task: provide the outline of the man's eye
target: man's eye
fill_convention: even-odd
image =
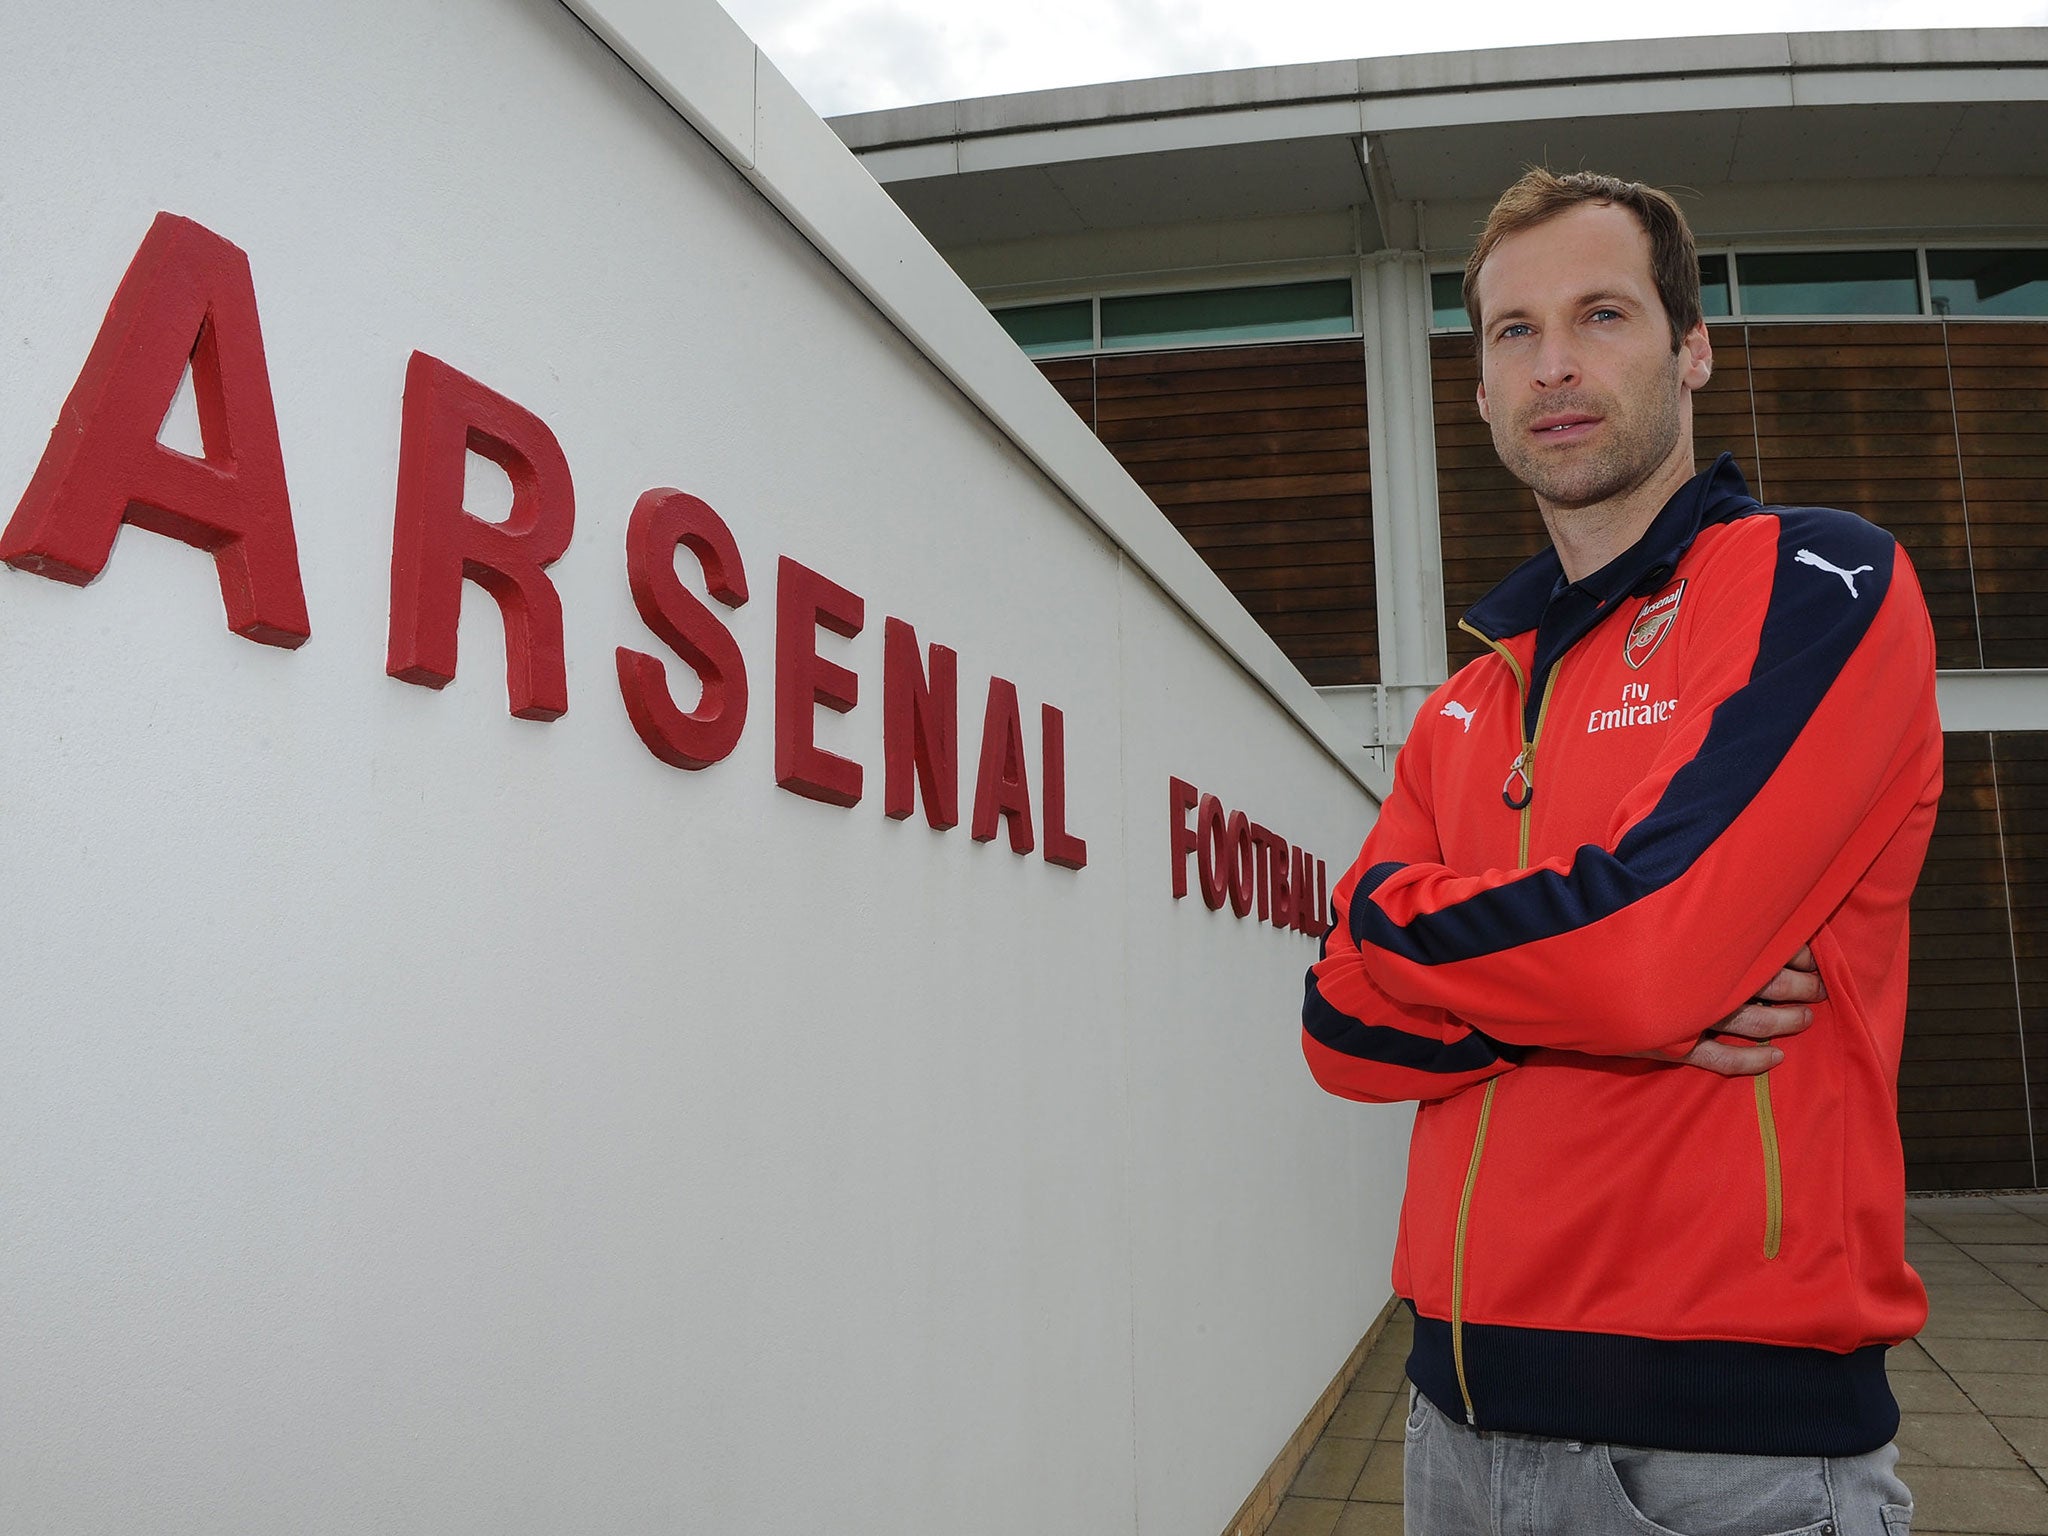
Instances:
[[[1497,336],[1497,340],[1513,339],[1530,333],[1530,329],[1527,325],[1520,323],[1512,323],[1502,327]]]
[[[1621,312],[1611,307],[1603,307],[1593,311],[1590,318],[1598,320],[1603,319],[1618,319],[1622,318]]]

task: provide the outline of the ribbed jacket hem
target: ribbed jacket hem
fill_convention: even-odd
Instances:
[[[1847,1456],[1864,1454],[1892,1440],[1900,1415],[1885,1374],[1886,1345],[1876,1343],[1843,1355],[1821,1349],[1724,1341],[1683,1341],[1466,1323],[1462,1328],[1465,1370],[1478,1428],[1581,1441],[1728,1454]],[[1407,1375],[1454,1422],[1467,1422],[1448,1323],[1417,1314]]]

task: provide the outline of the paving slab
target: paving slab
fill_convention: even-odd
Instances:
[[[2048,1265],[2048,1242],[2031,1237],[2029,1240],[1999,1241],[1967,1240],[1957,1243],[1961,1251],[1993,1268],[2023,1264]]]
[[[1408,1415],[1408,1402],[1404,1395],[1397,1403],[1383,1422],[1377,1436],[1378,1440],[1405,1444],[1406,1432],[1405,1428]]]
[[[1958,1371],[1952,1373],[1956,1382],[1968,1396],[1974,1408],[1987,1416],[2048,1417],[2048,1376],[2032,1374],[2011,1374],[1988,1372]]]
[[[1908,1480],[1914,1494],[1916,1529],[1968,1532],[1983,1536],[2041,1536],[2048,1531],[2048,1486],[2032,1471],[1922,1466],[1914,1468]]]
[[[1401,1504],[1348,1503],[1333,1530],[1331,1536],[1404,1536],[1403,1513]]]
[[[1375,1443],[1364,1469],[1348,1495],[1354,1501],[1400,1504],[1403,1498],[1403,1464],[1405,1442],[1381,1442]]]
[[[1945,1308],[1932,1316],[1921,1337],[1922,1342],[1943,1339],[1979,1339],[2036,1341],[2048,1340],[2048,1314],[2026,1298],[2015,1295],[2010,1305],[1993,1304],[1970,1307]],[[1898,1349],[1887,1358],[1889,1369],[1901,1369]]]
[[[2013,1469],[2025,1464],[2007,1436],[1989,1420],[1976,1413],[1932,1414],[1904,1413],[1896,1441],[1899,1448],[1901,1468],[1924,1465]],[[1911,1483],[1911,1473],[1901,1472]]]
[[[1291,1495],[1313,1499],[1344,1499],[1363,1471],[1368,1454],[1376,1442],[1335,1436],[1325,1433],[1310,1452],[1296,1476],[1289,1491]]]
[[[1903,1371],[1934,1370],[1939,1368],[1917,1340],[1910,1340],[1888,1351],[1886,1362],[1887,1373],[1895,1373]]]
[[[1892,1392],[1903,1413],[1975,1413],[1980,1411],[1960,1386],[1944,1372],[1903,1372],[1890,1377]]]
[[[2037,1472],[2048,1471],[2048,1418],[1997,1417],[1991,1420],[2000,1433]]]
[[[1966,1372],[2037,1375],[2048,1374],[2048,1341],[2007,1336],[1931,1336],[1924,1333],[1920,1341],[1930,1357],[1951,1374]]]
[[[1283,1499],[1273,1521],[1267,1528],[1266,1536],[1331,1536],[1337,1521],[1344,1514],[1345,1504],[1341,1499],[1307,1499],[1289,1496]]]
[[[1397,1347],[1386,1347],[1382,1340],[1382,1346],[1375,1348],[1361,1368],[1353,1384],[1354,1388],[1372,1391],[1406,1391],[1405,1361],[1409,1347],[1404,1343]]]
[[[1367,1391],[1354,1387],[1341,1399],[1323,1433],[1350,1438],[1372,1439],[1376,1434],[1396,1400],[1406,1401],[1402,1394],[1392,1391]]]

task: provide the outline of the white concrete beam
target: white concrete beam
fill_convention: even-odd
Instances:
[[[2048,669],[1947,670],[1937,674],[1938,707],[1944,731],[1964,732],[2048,731]]]
[[[1426,264],[1420,251],[1383,252],[1364,260],[1361,314],[1366,353],[1376,589],[1382,685],[1399,688],[1432,687],[1447,675],[1443,570],[1438,507],[1429,338],[1430,305]],[[1405,717],[1395,739],[1405,737]]]

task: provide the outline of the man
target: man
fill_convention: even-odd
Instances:
[[[1894,1112],[1905,997],[1908,903],[1934,819],[1942,769],[1930,626],[1912,569],[1889,535],[1844,511],[1760,507],[1727,456],[1695,475],[1691,399],[1712,371],[1691,230],[1664,193],[1605,176],[1532,171],[1500,198],[1466,270],[1465,297],[1483,367],[1478,402],[1503,463],[1533,491],[1553,544],[1480,601],[1463,624],[1489,647],[1424,705],[1362,855],[1334,892],[1336,924],[1308,981],[1303,1050],[1323,1087],[1357,1100],[1419,1100],[1393,1282],[1416,1314],[1406,1464],[1410,1533],[1794,1532],[1900,1536],[1911,1498],[1893,1473],[1896,1415],[1884,1354],[1925,1322],[1925,1292],[1904,1259],[1903,1165]]]

